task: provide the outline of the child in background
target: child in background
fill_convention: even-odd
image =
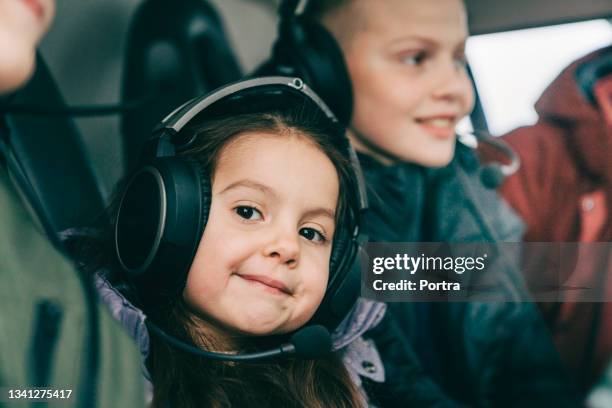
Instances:
[[[480,168],[473,151],[456,140],[455,125],[472,110],[474,95],[466,70],[465,47],[468,31],[466,7],[461,0],[422,1],[418,0],[317,0],[306,2],[284,2],[282,9],[281,32],[271,59],[263,65],[259,73],[282,72],[299,75],[320,94],[350,127],[349,136],[359,154],[369,192],[370,208],[365,224],[371,240],[381,242],[488,242],[519,241],[522,229],[519,219],[479,179]],[[373,386],[379,406],[397,406],[399,399],[414,406],[463,403],[472,406],[572,406],[573,398],[557,356],[535,307],[525,300],[524,285],[514,265],[501,259],[495,266],[504,278],[504,286],[516,303],[391,303],[382,324],[371,333],[383,358],[387,380],[383,388]]]

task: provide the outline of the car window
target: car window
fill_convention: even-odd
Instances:
[[[583,22],[475,36],[470,37],[467,44],[467,54],[488,123],[491,134],[501,135],[519,126],[533,124],[538,119],[533,106],[543,91],[562,69],[578,58],[596,49],[612,44],[612,23],[602,19]],[[468,120],[460,124],[459,129],[469,130],[471,126]]]

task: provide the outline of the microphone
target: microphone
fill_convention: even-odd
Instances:
[[[306,359],[313,359],[325,356],[331,352],[332,345],[330,332],[323,326],[319,325],[306,326],[299,330],[291,336],[289,343],[285,343],[276,348],[260,352],[237,354],[230,354],[203,350],[170,335],[152,322],[147,321],[146,324],[150,331],[173,347],[188,353],[213,360],[220,361],[245,362],[261,360],[279,356],[286,356],[294,354],[299,357]]]
[[[500,163],[492,163],[483,166],[481,170],[480,177],[481,181],[486,188],[491,189],[495,189],[499,187],[504,181],[507,176],[504,174],[502,166]]]
[[[292,335],[290,342],[293,345],[295,354],[301,358],[312,359],[322,357],[330,353],[332,349],[332,345],[331,336],[328,330],[322,325],[313,325],[302,328]]]
[[[74,117],[107,116],[115,115],[136,110],[150,105],[162,95],[164,91],[170,88],[180,69],[180,57],[177,51],[170,43],[160,42],[151,46],[147,53],[147,77],[152,86],[151,90],[139,97],[120,103],[92,105],[60,106],[14,105],[0,100],[0,114],[26,114],[42,116],[70,116]]]
[[[480,179],[484,186],[489,189],[495,189],[499,187],[507,177],[517,172],[521,164],[520,158],[511,147],[506,144],[503,140],[486,135],[481,132],[475,132],[471,134],[462,134],[458,136],[458,140],[463,144],[471,148],[477,148],[479,142],[486,144],[504,155],[509,162],[508,164],[497,162],[490,163],[483,166],[480,173]]]

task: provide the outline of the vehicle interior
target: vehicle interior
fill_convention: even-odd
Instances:
[[[13,132],[11,138],[13,152],[37,202],[37,210],[51,230],[59,235],[91,225],[104,215],[104,210],[113,197],[113,186],[134,168],[153,127],[175,108],[188,100],[248,75],[268,57],[277,31],[279,0],[102,0],[92,1],[65,0],[57,2],[57,19],[39,50],[37,69],[31,82],[10,101],[16,108],[6,116]],[[538,119],[533,105],[545,88],[568,64],[593,51],[612,45],[612,0],[466,0],[471,34],[467,46],[469,69],[476,91],[476,105],[472,114],[459,125],[459,132],[480,132],[500,136],[518,127],[535,123]],[[579,80],[584,93],[594,101],[598,91],[596,77],[610,73],[612,62],[609,58],[585,69]]]

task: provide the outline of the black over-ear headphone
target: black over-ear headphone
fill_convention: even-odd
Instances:
[[[350,162],[353,168],[348,189],[348,210],[344,220],[338,220],[330,262],[330,276],[325,296],[312,321],[333,330],[347,314],[360,294],[360,273],[356,256],[361,242],[365,240],[359,228],[361,214],[368,206],[362,177],[355,153],[345,135],[344,129],[324,102],[298,78],[284,77],[265,77],[233,83],[205,96],[189,101],[170,114],[155,128],[152,139],[148,143],[143,164],[129,181],[120,202],[115,223],[115,246],[117,259],[136,289],[144,307],[154,307],[168,297],[179,294],[184,287],[187,275],[206,224],[211,201],[211,179],[199,163],[194,160],[176,155],[192,145],[196,135],[186,126],[202,118],[214,118],[221,114],[253,113],[306,104],[322,112],[324,117],[337,131],[332,142]]]
[[[351,119],[353,107],[353,91],[351,81],[341,48],[331,33],[318,22],[304,15],[310,2],[303,0],[285,0],[280,7],[280,18],[278,38],[273,47],[272,54],[268,60],[254,72],[254,76],[267,75],[285,75],[301,77],[327,103],[338,119],[344,126],[348,126]]]

